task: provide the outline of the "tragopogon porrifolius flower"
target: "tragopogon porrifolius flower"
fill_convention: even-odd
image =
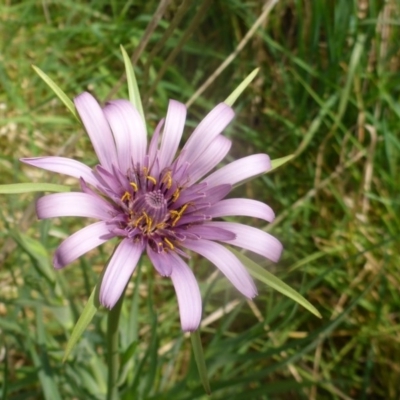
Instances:
[[[199,124],[176,158],[186,119],[186,106],[174,100],[170,100],[166,118],[158,124],[148,145],[145,122],[128,100],[115,100],[101,107],[91,94],[85,92],[74,99],[75,105],[99,159],[99,164],[93,169],[76,160],[60,157],[24,158],[23,162],[33,166],[79,178],[82,192],[49,194],[37,200],[37,214],[40,219],[69,216],[96,218],[98,221],[76,232],[61,243],[54,256],[54,268],[62,268],[87,252],[116,236],[122,238],[107,266],[100,288],[100,303],[111,309],[119,299],[141,256],[145,251],[158,273],[171,278],[177,295],[182,329],[186,331],[196,330],[200,324],[202,309],[200,292],[193,273],[185,261],[189,256],[188,250],[198,253],[213,263],[243,295],[252,299],[257,293],[255,285],[247,270],[232,252],[218,242],[226,243],[252,251],[274,261],[279,259],[282,249],[281,243],[268,233],[246,225],[213,219],[230,216],[247,216],[272,221],[275,215],[270,207],[256,200],[234,198],[224,199],[235,185],[269,170],[271,166],[269,157],[265,154],[252,155],[235,161],[211,173],[229,151],[232,142],[220,134],[235,116],[232,108],[223,103],[218,104]]]

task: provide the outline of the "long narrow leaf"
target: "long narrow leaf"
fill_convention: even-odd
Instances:
[[[307,300],[299,293],[275,276],[238,251],[230,247],[230,251],[232,251],[247,268],[252,276],[266,284],[281,293],[295,301],[301,305],[317,317],[322,318],[322,317],[318,310]]]
[[[75,345],[93,318],[99,307],[96,287],[95,287],[92,292],[85,307],[76,324],[74,328],[71,336],[67,344],[63,359],[63,363],[67,359]]]
[[[257,74],[259,70],[259,68],[257,68],[251,72],[239,85],[224,102],[231,107],[241,94],[247,87],[250,84]]]
[[[0,185],[0,194],[16,194],[34,192],[67,192],[72,189],[68,186],[46,183],[17,183],[13,184]]]
[[[31,349],[31,353],[33,357],[35,365],[38,369],[38,376],[42,386],[43,394],[45,400],[61,400],[62,398],[56,382],[56,372],[52,367],[49,358],[45,330],[45,322],[43,314],[43,309],[41,305],[38,305],[36,311],[36,328],[38,347],[41,351],[37,353],[32,344]]]
[[[292,154],[290,155],[273,160],[271,160],[271,169],[267,172],[269,172],[283,165],[292,159],[295,156]]]
[[[126,51],[121,44],[121,51],[123,56],[125,67],[130,100],[134,107],[138,110],[142,117],[145,122],[145,118],[143,109],[139,90],[133,67],[130,59]]]
[[[46,74],[39,68],[33,65],[32,66],[32,67],[35,71],[44,81],[54,92],[59,98],[66,106],[78,121],[80,121],[80,120],[75,109],[75,107],[73,103],[61,88]]]
[[[197,366],[202,384],[207,394],[210,395],[211,393],[211,389],[209,384],[208,377],[207,369],[205,361],[203,349],[200,336],[199,330],[194,331],[196,332],[192,332],[190,336],[194,355]]]
[[[10,235],[16,242],[29,256],[33,258],[41,276],[48,280],[52,285],[55,281],[54,269],[52,267],[49,260],[49,255],[46,249],[40,241],[33,238],[21,232],[15,231],[10,231]]]

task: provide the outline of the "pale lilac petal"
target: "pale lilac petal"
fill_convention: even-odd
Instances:
[[[188,331],[193,332],[199,327],[202,313],[202,301],[200,291],[194,275],[192,271],[184,261],[175,253],[169,253],[168,255],[173,261],[173,265],[171,279],[174,286],[177,297],[180,315],[181,325],[183,331]]]
[[[110,309],[114,306],[119,299],[136,267],[144,248],[141,243],[132,241],[132,239],[124,239],[119,245],[112,256],[110,261],[106,268],[101,284],[99,300],[101,304]]]
[[[194,225],[190,226],[184,231],[182,231],[183,235],[186,232],[197,235],[199,238],[209,240],[214,240],[227,241],[232,240],[236,238],[235,234],[227,230],[218,228],[213,226],[212,227],[202,224],[199,225]]]
[[[221,133],[231,121],[234,117],[234,112],[231,107],[230,107],[224,103],[220,103],[209,112],[207,116],[203,119],[191,135],[183,149],[181,157],[182,157],[182,161],[186,161],[190,162],[205,151],[213,139]]]
[[[182,244],[187,248],[201,255],[206,258],[216,266],[242,294],[249,298],[254,298],[257,294],[257,290],[253,280],[247,270],[234,254],[220,244],[211,241],[203,240],[190,240],[186,239]]]
[[[214,218],[216,217],[237,216],[246,216],[258,218],[271,222],[275,219],[275,215],[271,207],[259,201],[249,199],[237,198],[232,199],[228,199],[222,200],[212,206],[207,210],[207,214]]]
[[[30,165],[50,171],[74,177],[78,179],[82,178],[88,183],[94,186],[96,186],[98,183],[95,177],[94,177],[92,169],[86,165],[80,162],[73,159],[62,157],[55,157],[47,157],[25,158],[20,159],[20,161],[26,164]]]
[[[114,195],[120,196],[122,191],[123,192],[126,190],[121,184],[114,173],[110,172],[106,169],[100,165],[95,166],[95,174],[98,180],[102,183],[103,187],[103,188],[107,188],[111,189]],[[114,171],[114,170],[113,166],[110,171]]]
[[[235,234],[236,238],[227,242],[228,244],[233,245],[252,251],[265,257],[275,262],[279,260],[283,249],[282,244],[273,236],[268,233],[256,228],[238,223],[228,222],[222,222],[213,221],[204,223],[208,226],[225,229]]]
[[[84,92],[75,98],[74,101],[75,105],[85,128],[91,140],[93,146],[101,165],[108,167],[110,171],[112,164],[116,164],[117,159],[115,145],[110,127],[100,106],[96,100],[91,94]]]
[[[102,221],[90,225],[76,232],[63,241],[56,251],[54,256],[53,263],[55,268],[59,269],[71,263],[87,252],[97,247],[110,239],[110,232],[106,223]]]
[[[168,257],[168,254],[164,251],[160,253],[157,252],[151,249],[151,248],[148,244],[147,249],[147,254],[151,262],[155,268],[159,273],[162,276],[170,276],[172,272],[172,266],[170,257]]]
[[[215,167],[222,161],[231,148],[232,142],[228,139],[223,136],[219,135],[214,139],[203,153],[195,160],[191,163],[189,173],[189,184],[192,184],[205,175]]]
[[[88,217],[103,220],[107,220],[111,218],[110,213],[112,209],[106,206],[104,201],[92,195],[85,193],[73,192],[75,193],[58,193],[52,194],[42,197],[37,200],[36,207],[37,215],[39,219],[53,218],[67,216]]]
[[[108,103],[103,110],[106,117],[110,125],[116,144],[119,165],[122,171],[127,171],[131,166],[131,162],[138,163],[143,163],[147,145],[146,128],[143,119],[139,113],[128,100],[116,100]]]
[[[160,165],[160,170],[171,164],[175,156],[182,136],[186,118],[186,108],[184,104],[174,100],[170,100],[169,103],[165,125],[162,137],[159,155]]]
[[[154,162],[156,158],[158,152],[158,148],[160,132],[164,124],[165,120],[163,118],[157,125],[151,139],[149,146],[148,153],[149,157],[149,161],[150,167]]]
[[[232,187],[230,184],[224,184],[216,186],[210,188],[205,191],[206,193],[205,200],[210,203],[213,204],[221,200],[231,191]]]
[[[219,169],[203,180],[211,187],[222,184],[226,184],[235,185],[243,183],[247,179],[255,177],[266,172],[271,168],[271,164],[269,156],[265,154],[255,154],[235,161]]]

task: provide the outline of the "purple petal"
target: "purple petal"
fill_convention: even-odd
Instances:
[[[157,125],[150,142],[148,151],[149,159],[149,165],[153,165],[157,155],[158,149],[159,140],[160,132],[164,124],[165,120],[163,118]]]
[[[191,184],[195,182],[210,171],[220,163],[229,151],[231,147],[232,142],[228,139],[223,136],[219,135],[214,139],[203,153],[195,160],[191,164],[189,172],[189,183]]]
[[[185,105],[174,100],[170,100],[169,103],[166,120],[161,143],[159,156],[160,162],[160,170],[170,165],[176,154],[182,135],[185,123],[186,115],[186,109]]]
[[[190,215],[185,215],[181,218],[180,218],[176,224],[176,227],[181,227],[187,224],[192,224],[194,223],[207,221],[211,220],[211,217],[203,214],[197,214],[199,215],[193,214],[188,214]]]
[[[97,247],[110,239],[110,232],[106,223],[102,221],[90,225],[78,231],[63,241],[56,251],[54,256],[53,263],[55,268],[59,269],[71,263],[87,252]]]
[[[216,186],[210,188],[205,191],[206,195],[205,200],[206,200],[210,203],[213,204],[221,200],[231,191],[232,187],[231,185],[227,184],[224,184]]]
[[[275,219],[275,215],[272,209],[267,205],[261,202],[254,200],[248,199],[237,198],[233,199],[228,199],[222,200],[215,204],[207,210],[207,214],[213,217],[238,216],[246,216],[258,218],[271,222]]]
[[[107,267],[101,283],[99,300],[101,304],[110,309],[114,306],[122,294],[130,278],[136,267],[144,248],[142,244],[137,242],[132,241],[132,239],[123,239],[115,251]]]
[[[155,268],[159,273],[162,276],[170,276],[172,272],[172,269],[171,260],[167,253],[164,251],[159,253],[151,249],[151,248],[148,244],[147,249],[147,254],[151,262]]]
[[[203,180],[211,187],[222,184],[226,184],[235,185],[240,184],[247,179],[255,177],[268,171],[271,167],[270,158],[265,154],[255,154],[235,161],[219,169]]]
[[[226,127],[234,117],[234,112],[231,107],[230,107],[224,103],[220,103],[210,111],[206,117],[202,120],[190,137],[183,149],[182,156],[182,161],[186,161],[190,162],[195,159],[204,152],[209,145]]]
[[[69,216],[88,217],[103,220],[107,220],[111,218],[110,212],[111,212],[113,208],[105,206],[105,202],[98,198],[86,193],[58,193],[52,194],[39,198],[36,204],[37,218],[42,219]]]
[[[236,238],[226,243],[233,245],[252,251],[265,257],[277,263],[281,255],[283,248],[282,244],[273,236],[268,233],[256,228],[238,223],[228,222],[215,222],[214,221],[204,223],[208,226],[225,229],[235,234]]]
[[[63,174],[74,177],[78,179],[82,178],[88,183],[94,186],[96,186],[98,183],[95,177],[94,177],[92,169],[86,165],[78,161],[71,159],[63,157],[38,157],[36,158],[23,158],[19,160],[26,164],[30,165],[50,171]]]
[[[197,235],[199,238],[209,240],[214,240],[227,241],[232,240],[236,238],[235,234],[227,230],[214,227],[207,226],[203,225],[195,225],[189,226],[187,230],[182,232],[188,232]]]
[[[93,146],[101,165],[107,167],[111,170],[112,164],[116,164],[117,159],[115,145],[110,127],[100,106],[93,96],[86,92],[85,92],[75,98],[74,101],[75,105],[85,128],[91,140]]]
[[[209,260],[211,262],[219,269],[242,294],[249,298],[254,298],[257,294],[257,290],[251,277],[247,270],[234,254],[221,245],[213,242],[212,241],[200,240],[195,241],[186,239],[182,244],[187,248],[198,253]]]
[[[91,189],[81,177],[80,181],[80,185],[82,192],[91,195],[91,196],[96,198],[102,203],[105,208],[109,210],[109,212],[113,215],[115,214],[114,210],[110,204],[106,199],[106,197],[104,197],[94,190]],[[99,190],[103,189],[101,188],[103,187],[99,186]]]
[[[143,120],[139,113],[128,100],[116,100],[108,103],[103,110],[112,130],[116,144],[119,165],[122,171],[126,172],[131,166],[131,162],[138,163],[143,163],[147,145],[146,128]]]
[[[200,291],[194,275],[192,271],[182,259],[176,253],[169,253],[169,257],[172,259],[173,267],[171,277],[177,297],[180,315],[181,325],[183,331],[194,331],[199,327],[202,313],[202,301]]]
[[[95,166],[95,174],[99,182],[103,184],[104,187],[102,188],[107,187],[111,189],[114,194],[119,195],[125,191],[126,191],[126,187],[123,186],[118,179],[115,173],[116,172],[112,173],[107,170],[100,165]],[[112,166],[111,171],[115,170]]]
[[[182,191],[178,199],[171,205],[171,209],[176,209],[187,203],[196,203],[200,201],[205,198],[206,194],[205,191],[207,187],[207,184],[203,184],[199,185],[196,185],[190,186]]]

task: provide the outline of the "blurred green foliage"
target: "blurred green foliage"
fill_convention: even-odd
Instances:
[[[136,58],[135,69],[150,130],[165,114],[169,97],[185,102],[191,99],[186,135],[215,104],[224,100],[252,69],[260,67],[259,75],[235,103],[236,119],[225,132],[234,142],[230,159],[258,152],[267,152],[274,159],[295,153],[292,162],[236,190],[243,196],[263,200],[272,206],[278,217],[267,228],[284,243],[285,251],[280,264],[264,266],[303,294],[324,316],[320,321],[292,301],[258,283],[260,295],[248,304],[201,258],[192,261],[201,286],[204,302],[203,340],[213,399],[395,399],[399,398],[400,360],[400,276],[399,271],[400,183],[399,24],[400,8],[396,0],[280,0],[247,40],[247,35],[263,12],[262,1],[93,1],[7,0],[0,5],[0,183],[45,182],[78,186],[73,180],[19,165],[20,157],[57,154],[72,157],[91,165],[97,161],[88,139],[72,115],[31,68],[32,63],[47,73],[71,98],[88,89],[101,101],[129,95],[123,80],[124,66],[119,45]],[[63,238],[83,226],[82,220],[70,219],[37,222],[34,211],[34,194],[1,196],[0,245],[0,398],[14,400],[37,399],[105,399],[106,386],[105,341],[106,313],[101,309],[68,360],[61,363],[68,338],[114,244],[93,251],[72,266],[56,272],[49,267],[54,250]],[[157,276],[146,260],[128,288],[120,328],[122,368],[120,390],[122,399],[207,399],[199,380],[188,339],[181,333],[175,296],[170,281]],[[212,74],[233,53],[232,60],[217,77]],[[211,77],[212,81],[198,97],[190,97]]]

